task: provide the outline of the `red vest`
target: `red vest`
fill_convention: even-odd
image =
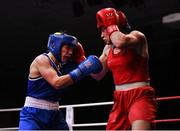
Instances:
[[[116,54],[113,54],[113,49],[111,48],[109,52],[107,60],[107,64],[108,68],[112,71],[113,76],[115,85],[119,85],[127,83],[143,81],[148,81],[150,80],[148,70],[148,59],[146,58],[144,58],[136,53],[133,49],[127,49],[129,48],[123,49],[120,53]]]

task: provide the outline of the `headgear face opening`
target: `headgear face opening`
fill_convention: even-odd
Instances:
[[[49,38],[47,46],[48,50],[51,52],[58,62],[62,63],[61,56],[61,49],[64,44],[71,46],[73,46],[77,47],[78,43],[77,38],[73,36],[65,34],[66,33],[62,33],[56,32],[58,33],[51,34],[50,33]]]

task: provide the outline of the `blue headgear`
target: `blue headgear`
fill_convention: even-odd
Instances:
[[[77,46],[78,44],[77,38],[73,36],[62,33],[57,32],[59,33],[50,34],[47,46],[48,50],[52,53],[58,62],[62,63],[61,59],[61,55],[60,53],[61,49],[64,44],[71,46]]]

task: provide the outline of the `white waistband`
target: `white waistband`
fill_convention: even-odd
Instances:
[[[134,83],[129,83],[121,85],[115,85],[115,90],[119,91],[120,90],[128,90],[137,88],[150,85],[150,83],[148,82],[132,82]]]
[[[51,102],[44,100],[31,97],[27,96],[25,100],[25,102],[24,106],[27,107],[32,107],[41,109],[50,110],[59,110],[59,102]]]

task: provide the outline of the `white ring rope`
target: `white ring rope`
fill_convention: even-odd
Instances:
[[[71,126],[76,127],[84,127],[97,126],[104,126],[108,124],[105,122],[103,123],[92,123],[78,124],[74,124]]]
[[[67,105],[63,105],[58,107],[61,108],[65,108],[66,110],[66,120],[71,130],[72,130],[72,127],[83,127],[98,126],[106,126],[107,123],[106,122],[96,123],[92,123],[76,124],[74,122],[74,108],[77,107],[84,107],[97,106],[108,105],[112,105],[113,103],[113,101],[109,101],[111,102],[107,102],[91,103],[81,104]],[[175,97],[171,96],[173,97],[165,97],[157,98],[157,102],[158,101],[162,100],[160,99],[165,100],[180,99],[180,96],[173,96]],[[19,111],[22,109],[20,108],[12,108],[10,109],[0,109],[0,112],[6,112]],[[18,127],[10,127],[6,128],[0,128],[0,130],[13,129],[18,129]],[[167,119],[170,120],[175,120],[173,119]],[[154,120],[157,121],[159,120]]]
[[[69,106],[72,107],[84,107],[97,106],[106,105],[110,105],[114,103],[112,102],[101,102],[97,103],[92,103],[84,104],[80,104],[68,105],[60,106],[60,108],[65,108]]]
[[[20,108],[14,108],[10,109],[0,109],[0,112],[9,112],[16,111],[20,111],[22,109]]]

